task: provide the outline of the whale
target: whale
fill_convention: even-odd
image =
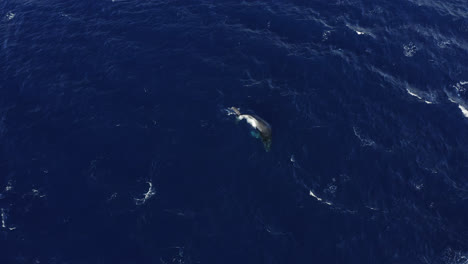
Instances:
[[[249,114],[245,114],[241,113],[240,109],[236,107],[230,107],[229,110],[231,110],[233,114],[235,114],[237,119],[240,121],[240,120],[244,120],[253,128],[257,131],[258,131],[260,137],[263,143],[264,147],[267,152],[269,151],[271,147],[272,137],[272,130],[270,124],[258,116],[257,115]]]

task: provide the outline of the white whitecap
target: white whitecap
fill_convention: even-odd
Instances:
[[[1,217],[2,227],[5,228],[6,228],[6,214],[4,209],[2,207],[1,209]]]
[[[461,81],[456,84],[452,86],[456,89],[456,90],[459,95],[462,92],[466,92],[468,89],[468,81]]]
[[[309,195],[313,197],[318,201],[330,206],[334,205],[331,202],[324,200],[316,195],[312,190],[309,190]]]
[[[235,112],[235,111],[230,108],[225,108],[227,109],[223,109],[223,110],[228,116],[233,115],[237,115]]]
[[[6,15],[7,20],[12,20],[15,16],[15,14],[13,12],[9,11]]]
[[[408,89],[407,88],[407,92],[411,95],[421,100],[423,100],[423,98],[418,95],[417,94],[413,92]]]
[[[46,195],[42,193],[39,189],[32,189],[32,190],[31,194],[36,197],[42,198],[46,196]]]
[[[464,116],[468,118],[468,109],[461,105],[459,105],[459,107],[462,112]]]
[[[10,180],[5,188],[5,192],[6,190],[7,192],[12,190],[13,188],[12,182]]]
[[[374,211],[378,211],[379,209],[375,207],[373,207],[366,205],[365,207],[369,209]]]
[[[331,32],[330,30],[327,30],[323,32],[322,37],[322,41],[324,41],[328,40],[329,36],[330,36]]]
[[[466,105],[461,99],[447,91],[446,92],[447,96],[449,101],[453,103],[457,104],[463,115],[468,118],[468,110]]]
[[[293,155],[291,155],[290,160],[293,164],[294,163],[296,162],[295,156]]]
[[[371,31],[370,29],[366,29],[358,26],[356,25],[346,24],[347,27],[352,30],[358,35],[367,35],[372,37],[375,38],[375,36]]]
[[[403,46],[403,52],[406,57],[412,57],[416,53],[418,49],[414,43],[412,42],[409,43],[404,45]]]
[[[445,41],[441,41],[437,42],[438,47],[442,48],[446,48],[449,47],[449,46],[452,42],[449,40],[443,40]]]
[[[426,100],[419,95],[407,88],[406,91],[407,89],[408,94],[409,94],[419,99],[420,100],[421,100],[428,104],[434,104],[430,101]]]
[[[322,201],[322,199],[316,195],[314,194],[312,190],[310,190],[309,193],[309,195],[315,198],[319,201]]]
[[[154,196],[156,192],[155,191],[153,187],[151,182],[146,182],[149,184],[149,188],[147,192],[145,193],[143,198],[135,198],[135,201],[136,205],[140,205],[143,204],[149,199],[153,196]]]
[[[354,134],[361,142],[362,146],[374,146],[377,144],[373,140],[367,137],[363,136],[359,128],[354,126],[353,127]]]
[[[448,98],[450,102],[458,104],[455,100],[450,97],[448,97]]]

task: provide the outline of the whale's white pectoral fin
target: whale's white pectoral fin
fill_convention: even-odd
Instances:
[[[258,121],[256,119],[249,115],[240,115],[238,116],[239,120],[241,120],[245,119],[247,123],[249,123],[253,128],[257,129],[258,125]]]

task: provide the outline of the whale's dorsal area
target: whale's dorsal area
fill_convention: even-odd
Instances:
[[[230,113],[236,115],[238,120],[244,120],[255,129],[260,132],[260,135],[264,144],[265,148],[267,151],[270,149],[271,143],[271,135],[272,137],[271,127],[266,121],[259,117],[254,115],[246,114],[242,114],[238,108],[234,107],[230,107],[229,110],[233,112]]]

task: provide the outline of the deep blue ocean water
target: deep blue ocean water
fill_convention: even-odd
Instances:
[[[83,1],[55,0],[37,1],[3,0],[0,9],[0,263],[380,263],[468,263],[468,4],[466,0],[264,1]],[[236,106],[269,122],[273,130],[271,151],[266,152],[260,140],[252,136],[250,126],[228,114],[227,107]]]

